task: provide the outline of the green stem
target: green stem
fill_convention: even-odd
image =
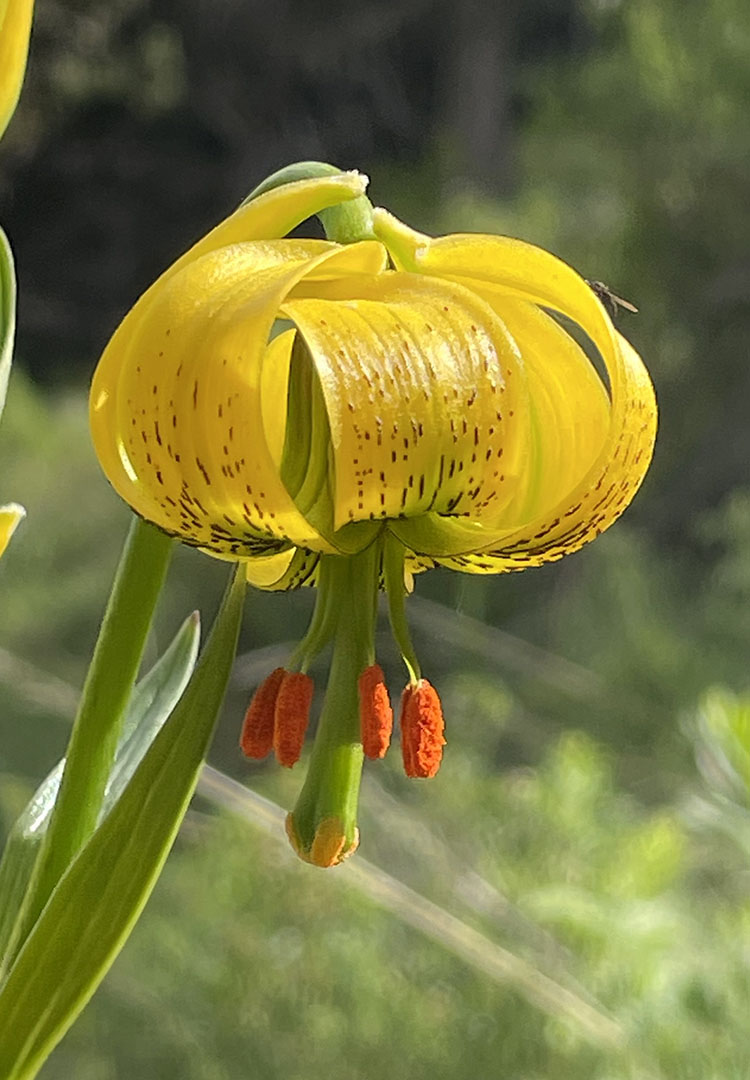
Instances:
[[[388,601],[389,617],[394,638],[398,646],[412,683],[417,682],[421,677],[420,666],[412,643],[405,611],[406,588],[404,582],[405,548],[400,541],[389,533],[385,536],[383,556],[383,575]]]
[[[322,559],[318,571],[319,578],[313,615],[307,631],[295,649],[289,661],[291,671],[297,668],[306,673],[310,665],[321,651],[325,648],[336,632],[337,618],[335,591],[329,587],[330,559]]]
[[[343,244],[376,238],[373,231],[373,206],[365,195],[322,210],[317,215],[329,240]],[[270,175],[247,196],[242,205],[273,189],[289,183],[340,174],[342,170],[327,163],[315,161],[304,161],[289,165]]]
[[[173,540],[151,525],[135,517],[131,525],[121,557],[71,733],[61,785],[47,832],[42,844],[14,932],[13,953],[20,948],[67,867],[96,828],[124,716],[139,669],[153,615],[172,553]]]
[[[381,545],[375,543],[358,555],[348,557],[322,556],[327,562],[327,587],[334,591],[337,610],[333,655],[325,697],[305,782],[292,816],[295,829],[303,849],[309,851],[320,823],[329,818],[339,819],[349,847],[355,841],[358,798],[363,761],[357,684],[360,674],[372,663],[377,602],[377,587]]]

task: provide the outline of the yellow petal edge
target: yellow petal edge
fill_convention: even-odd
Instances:
[[[0,507],[0,556],[4,553],[12,536],[21,520],[25,517],[26,510],[18,504],[12,503]]]
[[[33,11],[33,0],[0,0],[0,138],[4,132],[13,114],[19,97],[25,71]]]

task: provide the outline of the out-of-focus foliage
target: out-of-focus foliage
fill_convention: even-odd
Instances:
[[[697,764],[705,780],[709,796],[692,800],[688,807],[698,822],[723,833],[744,853],[746,858],[750,856],[750,696],[739,697],[719,688],[713,688],[703,698],[694,723],[689,730],[695,742]]]
[[[750,15],[743,0],[536,1],[532,4],[420,2],[311,7],[296,0],[273,6],[227,0],[220,17],[202,0],[160,4],[48,1],[40,10],[24,102],[4,141],[0,197],[18,258],[22,289],[20,359],[66,383],[94,363],[96,350],[143,284],[271,168],[293,158],[320,157],[372,171],[375,199],[430,231],[488,228],[540,242],[640,306],[619,320],[653,371],[662,410],[654,469],[623,522],[587,550],[557,566],[489,582],[431,573],[419,579],[416,599],[431,597],[459,614],[411,605],[426,673],[445,695],[449,744],[442,772],[428,785],[406,783],[393,760],[372,770],[364,793],[363,854],[580,997],[615,1017],[631,1044],[611,1051],[425,940],[346,886],[347,868],[327,879],[289,861],[282,848],[238,825],[196,811],[145,918],[90,1010],[46,1066],[47,1079],[106,1080],[137,1075],[192,1080],[499,1076],[529,1080],[734,1080],[748,1069],[748,954],[747,701],[750,646],[750,495],[746,409],[750,393],[749,68]],[[124,530],[125,515],[97,472],[85,431],[83,390],[46,396],[16,377],[0,433],[4,485],[28,502],[25,540],[0,567],[0,804],[6,820],[59,754]],[[243,646],[268,652],[243,659],[214,750],[215,764],[238,775],[237,727],[254,681],[281,661],[311,602],[307,592],[250,599]],[[200,606],[207,622],[217,603],[223,569],[187,550],[178,559],[156,634],[165,640],[188,610]],[[299,781],[260,766],[244,777],[286,806],[292,803]],[[476,107],[492,95],[490,133]],[[403,679],[393,657],[387,670],[394,687]]]
[[[378,1080],[385,1077],[562,1076],[575,1080],[647,1077],[718,1079],[734,1075],[750,1051],[745,1017],[750,998],[746,959],[736,941],[747,930],[748,904],[737,895],[707,907],[691,841],[673,810],[642,811],[615,790],[608,755],[580,734],[566,735],[535,769],[510,770],[500,780],[459,733],[452,743],[443,792],[421,787],[416,793],[389,768],[383,789],[375,780],[368,794],[367,840],[389,864],[448,908],[531,962],[588,1002],[592,993],[616,1016],[632,1041],[621,1049],[607,1049],[586,1038],[571,1020],[542,1014],[516,990],[494,984],[435,944],[427,942],[346,885],[346,875],[311,875],[290,860],[280,844],[260,838],[243,825],[194,814],[146,916],[99,998],[42,1074],[48,1079],[71,1076],[101,1080],[131,1074],[188,1080],[327,1076],[339,1080]],[[718,858],[699,868],[713,875],[714,888],[732,881]],[[394,803],[406,801],[410,817]]]

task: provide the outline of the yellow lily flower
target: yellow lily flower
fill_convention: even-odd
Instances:
[[[632,499],[650,462],[657,414],[652,387],[641,359],[614,327],[596,295],[576,272],[546,251],[510,238],[480,235],[423,236],[363,199],[366,179],[353,172],[285,183],[250,200],[175,262],[128,312],[99,361],[91,392],[91,425],[97,454],[112,485],[137,513],[171,534],[218,557],[245,560],[250,583],[269,590],[317,583],[318,600],[310,629],[286,671],[273,672],[248,709],[242,747],[255,758],[274,748],[283,765],[298,758],[312,690],[306,667],[328,641],[335,641],[330,680],[305,786],[289,823],[290,838],[301,856],[321,866],[337,863],[356,846],[356,800],[363,752],[382,757],[390,735],[390,707],[373,651],[378,586],[387,589],[393,630],[410,675],[400,716],[404,763],[409,776],[434,775],[445,740],[438,696],[421,674],[406,628],[402,604],[413,573],[438,564],[473,573],[495,573],[539,565],[576,550],[612,524]],[[351,243],[282,238],[307,217],[345,203],[363,210],[365,225]],[[604,381],[582,347],[551,313],[560,314],[583,331],[607,370]]]
[[[0,138],[4,132],[17,104],[25,71],[33,11],[33,0],[0,0]]]

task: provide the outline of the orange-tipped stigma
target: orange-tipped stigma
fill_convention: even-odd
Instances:
[[[437,773],[442,759],[442,748],[446,742],[444,735],[444,722],[440,700],[436,691],[426,679],[420,679],[417,683],[406,687],[402,695],[400,724],[404,768],[407,776],[415,778],[431,778]]]
[[[274,719],[273,746],[278,762],[283,766],[291,768],[298,760],[301,754],[308,722],[314,687],[313,681],[308,675],[299,672],[285,673],[276,697]]]
[[[273,749],[274,731],[274,720],[276,701],[283,678],[287,674],[284,668],[280,667],[271,672],[256,690],[245,715],[240,738],[240,747],[245,756],[255,759],[262,759]]]
[[[389,747],[393,725],[393,713],[382,670],[378,664],[369,666],[359,677],[358,684],[361,730],[361,737],[364,753],[368,758],[375,759],[382,758]]]

